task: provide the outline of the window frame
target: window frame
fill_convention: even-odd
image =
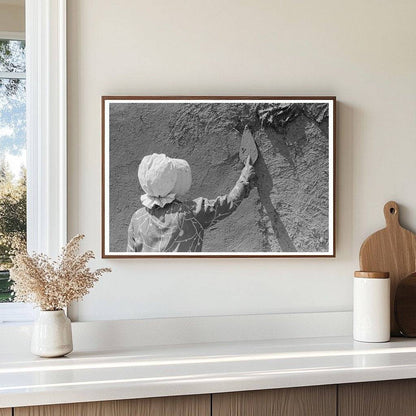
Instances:
[[[25,40],[25,32],[16,32],[4,31],[0,31],[0,39],[7,40]]]
[[[25,0],[25,31],[23,35],[26,39],[26,90],[27,104],[26,108],[27,166],[27,243],[29,253],[35,250],[56,258],[60,249],[67,241],[67,97],[66,50],[66,0]],[[35,315],[32,305],[13,303],[0,304],[0,323],[25,322],[33,320]],[[0,32],[4,34],[13,35],[9,32]],[[23,34],[15,33],[15,37]]]

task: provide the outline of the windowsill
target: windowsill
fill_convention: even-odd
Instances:
[[[19,303],[15,303],[11,302],[9,303],[0,303],[0,325],[21,325],[26,324],[32,322],[35,318],[36,312],[31,304]]]

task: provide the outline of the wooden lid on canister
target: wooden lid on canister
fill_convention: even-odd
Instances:
[[[354,277],[359,278],[375,278],[384,279],[389,278],[389,272],[369,271],[355,271],[354,273]]]

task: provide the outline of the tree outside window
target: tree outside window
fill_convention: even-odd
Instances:
[[[8,270],[11,266],[11,257],[15,248],[26,243],[26,108],[25,41],[0,39],[0,302],[7,302],[12,301],[13,295],[10,289],[11,284]]]

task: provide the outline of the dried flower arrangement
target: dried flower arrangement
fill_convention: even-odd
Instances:
[[[34,303],[42,310],[50,311],[59,310],[69,305],[72,301],[80,299],[87,294],[102,274],[112,270],[108,268],[103,268],[92,271],[87,266],[88,261],[94,258],[93,251],[88,251],[82,254],[78,254],[80,242],[85,235],[76,235],[62,250],[61,254],[56,261],[43,254],[28,254],[27,249],[16,253],[13,259],[13,266],[10,272],[10,277],[13,282],[12,288],[15,293],[14,301]]]

